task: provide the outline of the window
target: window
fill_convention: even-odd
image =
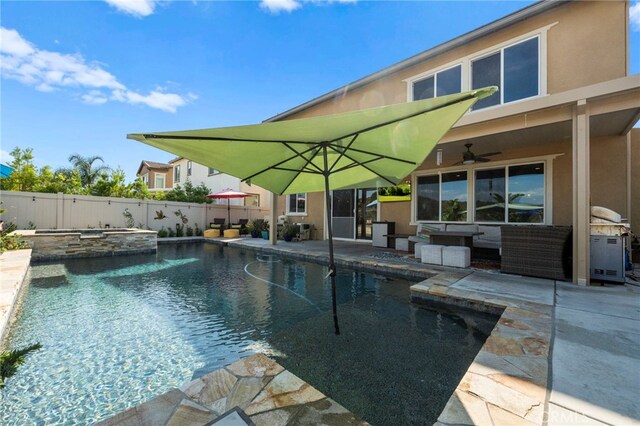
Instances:
[[[534,162],[536,163],[511,165],[485,169],[478,169],[468,175],[466,171],[449,172],[438,175],[417,176],[415,214],[416,221],[437,221],[448,222],[469,221],[491,223],[545,223],[545,162]],[[467,202],[473,193],[473,203]]]
[[[148,187],[149,183],[149,178],[148,173],[145,173],[145,174],[141,176],[141,179]]]
[[[506,187],[505,174],[506,170],[503,166],[502,168],[487,170],[480,170],[476,171],[475,186],[475,213],[476,221],[491,222],[505,222],[505,207],[504,203]]]
[[[457,171],[459,172],[444,173],[441,175],[419,176],[417,180],[417,213],[416,218],[420,221],[449,221],[454,222],[467,220],[467,198],[468,188],[466,171]]]
[[[258,194],[251,194],[248,196],[243,198],[244,202],[244,206],[250,206],[259,207],[260,205],[260,195]]]
[[[504,48],[494,53],[471,62],[471,69],[472,89],[480,88],[493,85],[501,88],[498,92],[487,98],[478,101],[473,108],[475,110],[510,102],[538,95],[540,90],[539,72],[539,38],[535,37]]]
[[[176,165],[175,167],[174,165],[174,183],[179,183],[180,181],[180,170],[181,166],[180,165]]]
[[[159,189],[164,189],[165,187],[165,174],[162,174],[156,173],[155,176],[154,188]]]
[[[192,161],[188,161],[187,164],[187,176],[191,176],[192,174]]]
[[[532,164],[508,167],[508,222],[542,223],[544,219],[544,163]]]
[[[287,210],[288,214],[300,214],[298,215],[306,214],[306,193],[299,193],[297,194],[290,194],[287,198]]]
[[[431,98],[461,92],[461,65],[457,65],[457,66],[441,71],[423,79],[413,82],[413,100],[418,100]]]
[[[532,163],[534,164],[516,165],[484,170],[476,170],[475,175],[475,220],[481,222],[518,223],[544,223],[544,196],[545,192],[544,173],[544,163]]]
[[[208,175],[210,176],[218,173],[215,169],[211,168],[208,168]]]

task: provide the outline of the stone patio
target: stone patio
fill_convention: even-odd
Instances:
[[[102,426],[147,425],[179,425],[183,426],[213,424],[226,425],[267,425],[271,426],[300,424],[349,425],[367,425],[367,423],[358,419],[346,409],[264,355],[256,354],[199,378],[187,384],[180,389],[173,389],[164,394],[98,423]]]

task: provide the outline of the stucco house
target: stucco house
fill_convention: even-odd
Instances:
[[[138,169],[136,175],[141,177],[151,192],[152,191],[169,191],[173,186],[173,180],[172,167],[170,164],[151,161],[143,160]]]
[[[223,173],[183,157],[177,157],[166,163],[162,163],[147,161],[142,161],[137,173],[143,180],[151,191],[168,191],[189,182],[195,186],[203,184],[210,189],[212,194],[228,188],[250,194],[249,197],[229,200],[229,204],[233,205],[252,206],[270,208],[271,202],[270,193],[260,187],[242,182],[237,178]],[[227,200],[221,200],[225,205]]]
[[[590,205],[604,206],[617,212],[630,221],[634,230],[640,230],[640,166],[640,132],[633,128],[640,117],[640,75],[629,75],[629,1],[577,2],[541,1],[491,23],[297,106],[265,121],[275,121],[329,114],[410,101],[492,85],[500,87],[499,93],[481,101],[457,123],[416,171],[405,180],[411,185],[411,201],[379,204],[375,199],[376,187],[333,192],[333,223],[336,236],[349,239],[371,238],[365,223],[366,217],[396,222],[395,233],[415,233],[418,223],[449,223],[569,225],[573,227],[573,281],[580,284],[589,283]],[[324,195],[320,192],[278,198],[277,214],[298,215],[318,228],[317,238],[325,234]]]

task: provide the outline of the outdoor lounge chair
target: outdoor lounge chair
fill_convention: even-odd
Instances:
[[[214,221],[210,223],[209,229],[217,229],[221,231],[225,230],[224,229],[224,225],[226,221],[226,219],[224,218],[214,218]]]
[[[243,234],[247,224],[248,224],[248,219],[239,219],[238,222],[239,223],[233,224],[232,223],[230,229],[238,229],[241,235],[242,234]]]

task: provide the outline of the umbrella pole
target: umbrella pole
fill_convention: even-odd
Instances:
[[[231,229],[230,211],[230,198],[227,198],[228,204],[228,219],[229,223],[228,223],[226,228],[229,229]]]
[[[327,156],[327,147],[323,146],[324,168],[325,192],[326,202],[327,222],[329,249],[329,275],[331,278],[332,304],[334,325],[336,335],[340,335],[337,313],[336,290],[336,269],[334,259],[333,237],[332,232],[332,225],[331,204],[329,180],[329,172]]]

